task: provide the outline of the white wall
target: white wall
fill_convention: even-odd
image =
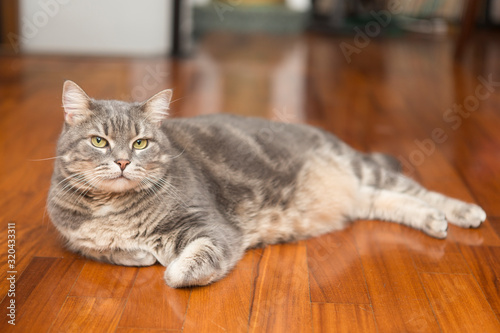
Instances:
[[[165,54],[170,51],[172,22],[171,16],[172,10],[170,1],[158,0],[21,0],[20,16],[21,32],[20,42],[22,51],[28,53],[52,53],[99,55],[131,55],[135,56]]]

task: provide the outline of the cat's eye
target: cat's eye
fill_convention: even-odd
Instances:
[[[100,137],[96,136],[95,136],[91,138],[91,141],[92,145],[98,148],[103,148],[107,146],[108,144],[108,142],[104,139]]]
[[[136,140],[133,144],[133,148],[136,149],[141,150],[146,148],[148,144],[148,140],[144,139],[138,139],[140,140]]]

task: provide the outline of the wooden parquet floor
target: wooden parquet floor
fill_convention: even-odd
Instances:
[[[353,43],[350,39],[314,35],[298,36],[238,36],[218,34],[205,37],[192,57],[178,60],[170,59],[103,58],[48,56],[0,56],[0,249],[0,332],[11,332],[279,332],[500,332],[500,38],[496,35],[478,35],[462,63],[454,63],[452,39],[395,39],[373,40],[347,61],[339,46],[341,42]],[[489,220],[477,230],[450,227],[447,240],[435,240],[415,230],[397,224],[375,221],[357,221],[345,230],[309,240],[250,250],[229,276],[209,287],[174,290],[164,284],[162,266],[140,268],[114,266],[84,259],[65,250],[46,213],[45,204],[51,176],[56,141],[62,125],[61,90],[64,79],[74,80],[95,98],[143,99],[164,88],[174,88],[173,117],[186,117],[222,111],[316,125],[331,131],[354,147],[366,151],[380,151],[393,154],[405,164],[405,172],[433,190],[483,206]],[[8,230],[15,230],[15,266],[8,267]],[[11,300],[15,300],[15,326],[8,324]],[[11,274],[16,277],[15,296],[9,296]]]

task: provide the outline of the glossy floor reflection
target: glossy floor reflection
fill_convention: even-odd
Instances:
[[[216,34],[205,37],[192,57],[180,60],[36,56],[0,57],[0,159],[0,204],[2,233],[6,236],[8,221],[16,225],[16,327],[0,319],[0,331],[24,331],[161,332],[165,331],[206,332],[328,332],[500,332],[500,236],[500,130],[500,41],[497,34],[477,36],[461,63],[452,62],[453,40],[396,39],[376,40],[347,60],[338,45],[353,40],[314,35],[300,36],[243,36]],[[174,88],[174,103],[170,106],[173,117],[223,112],[264,117],[287,122],[305,122],[331,131],[354,147],[366,151],[381,151],[395,155],[404,163],[406,172],[429,188],[454,197],[480,204],[488,213],[488,221],[478,230],[465,230],[450,226],[448,239],[439,241],[400,225],[375,221],[358,221],[345,230],[309,240],[249,251],[233,272],[223,280],[205,288],[174,290],[163,284],[163,266],[141,268],[121,267],[88,261],[65,250],[44,211],[56,142],[63,120],[60,96],[64,79],[74,80],[95,98],[141,100],[164,88]],[[4,311],[8,304],[6,243],[0,260],[0,294]],[[271,140],[279,127],[264,129]]]

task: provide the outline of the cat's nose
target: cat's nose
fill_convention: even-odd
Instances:
[[[130,162],[129,160],[116,160],[115,163],[119,165],[121,170],[123,171]]]

